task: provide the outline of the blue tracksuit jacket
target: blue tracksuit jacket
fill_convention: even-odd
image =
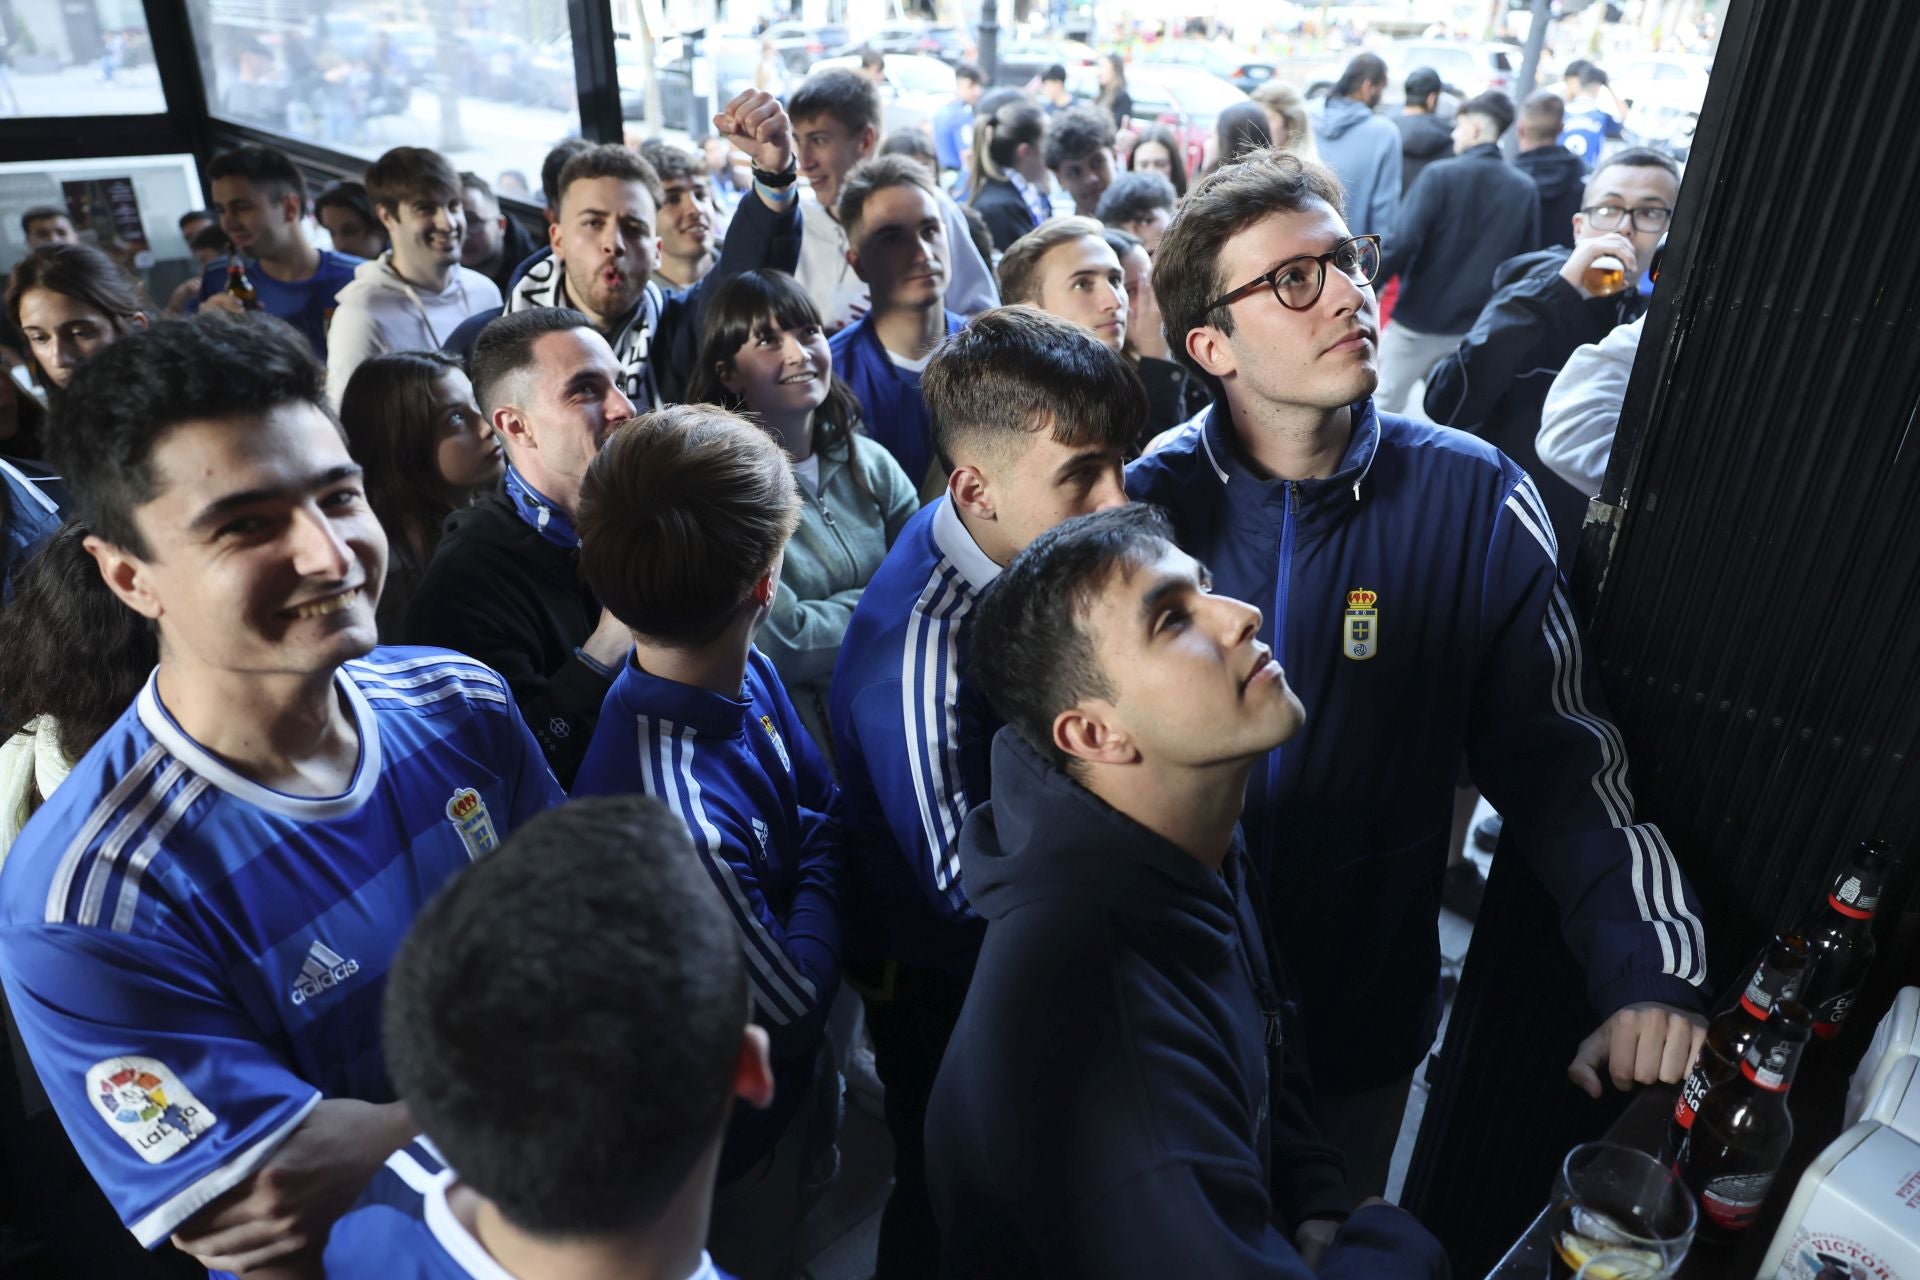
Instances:
[[[886,959],[963,977],[971,972],[984,926],[967,905],[961,882],[957,837],[966,814],[987,796],[991,738],[1000,724],[971,678],[967,663],[971,608],[1000,569],[975,543],[944,496],[910,518],[863,594],[844,636],[830,690],[830,723],[842,773],[842,814],[852,863],[848,905],[848,956],[867,961]]]
[[[1336,475],[1302,482],[1260,479],[1242,463],[1220,405],[1171,443],[1128,468],[1129,493],[1168,509],[1181,545],[1212,570],[1216,590],[1262,607],[1262,631],[1308,711],[1305,729],[1254,772],[1245,815],[1249,846],[1271,891],[1274,934],[1303,995],[1312,1076],[1324,1094],[1366,1091],[1407,1075],[1428,1050],[1438,1014],[1438,905],[1455,788],[1463,766],[1507,820],[1508,844],[1525,856],[1559,904],[1563,933],[1587,972],[1589,1000],[1601,1014],[1647,999],[1700,1009],[1706,955],[1698,905],[1659,829],[1635,821],[1623,739],[1612,724],[1557,569],[1553,527],[1530,479],[1494,447],[1464,433],[1375,412],[1370,400],[1355,406],[1352,441]]]
[[[925,483],[934,462],[929,413],[920,389],[920,374],[895,366],[880,341],[870,312],[858,322],[841,330],[829,340],[834,373],[848,384],[859,403],[867,434],[892,454],[917,490]],[[947,334],[958,333],[966,325],[966,317],[947,311],[945,315]]]
[[[750,976],[755,1021],[769,1030],[778,1088],[770,1110],[736,1107],[722,1156],[720,1182],[731,1181],[767,1154],[808,1092],[814,1058],[838,984],[840,837],[831,816],[835,787],[822,757],[804,728],[770,661],[754,648],[739,698],[731,698],[649,674],[627,661],[611,687],[571,794],[576,796],[638,792],[658,798],[685,821],[706,869],[735,918]]]

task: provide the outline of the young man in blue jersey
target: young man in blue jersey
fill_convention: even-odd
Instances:
[[[799,498],[789,460],[767,434],[736,416],[708,406],[675,406],[640,417],[613,434],[586,473],[579,514],[582,575],[606,608],[630,629],[633,644],[615,679],[575,784],[575,795],[639,792],[658,797],[688,825],[715,892],[730,907],[752,982],[755,1021],[769,1030],[777,1091],[771,1108],[736,1112],[721,1157],[711,1246],[720,1264],[750,1280],[788,1274],[800,1211],[799,1182],[816,1108],[807,1105],[839,977],[841,840],[832,812],[833,780],[770,662],[751,643],[774,598],[786,543],[799,519]]]
[[[339,428],[324,408],[321,372],[295,334],[275,319],[210,317],[130,335],[77,374],[64,402],[61,460],[102,577],[120,600],[156,626],[161,660],[145,689],[20,833],[0,878],[0,980],[36,1070],[87,1168],[143,1245],[172,1240],[214,1270],[244,1272],[309,1268],[331,1222],[413,1127],[382,1066],[377,1004],[388,965],[425,897],[560,794],[498,675],[458,653],[373,647],[387,547]]]
[[[928,1161],[947,1275],[996,1277],[1337,1276],[1366,1280],[1446,1274],[1441,1248],[1410,1216],[1378,1203],[1351,1215],[1339,1157],[1316,1134],[1287,984],[1269,950],[1262,898],[1237,827],[1249,775],[1259,760],[1297,733],[1304,713],[1282,670],[1256,636],[1261,610],[1212,591],[1206,569],[1174,546],[1164,514],[1136,504],[1073,520],[1043,534],[995,580],[976,613],[971,669],[1008,724],[993,741],[994,796],[967,816],[960,849],[973,904],[991,922],[966,1003],[942,1064],[927,1122]]]
[[[244,266],[260,309],[289,322],[306,337],[315,355],[324,363],[328,355],[327,332],[339,292],[350,283],[363,260],[345,253],[315,248],[304,225],[308,192],[303,174],[285,153],[265,145],[247,144],[216,156],[208,166],[215,215]],[[244,308],[241,300],[228,294],[229,259],[221,256],[206,267],[199,290],[199,308],[239,314]]]
[[[966,324],[965,317],[946,309],[944,302],[952,247],[935,186],[924,165],[893,154],[863,161],[845,177],[835,212],[848,241],[847,260],[870,293],[870,309],[858,321],[835,334],[830,343],[836,373],[845,380],[859,401],[867,433],[889,450],[916,487],[939,489],[927,406],[921,380],[936,345]]]
[[[992,580],[1039,533],[1073,516],[1120,505],[1122,460],[1148,414],[1145,392],[1125,357],[1079,325],[1023,306],[990,309],[944,345],[929,364],[925,386],[947,491],[908,522],[856,607],[833,674],[829,716],[840,762],[850,867],[848,971],[860,978],[895,1150],[895,1184],[881,1226],[879,1274],[890,1277],[938,1274],[938,1234],[926,1193],[921,1138],[927,1098],[978,952],[983,925],[967,904],[955,844],[963,818],[988,792],[989,743],[1000,722],[976,690],[967,666],[971,609]]]
[[[1221,592],[1268,609],[1261,637],[1285,664],[1312,717],[1300,737],[1256,768],[1245,815],[1250,850],[1272,893],[1275,938],[1301,987],[1322,1131],[1346,1152],[1356,1194],[1382,1188],[1412,1073],[1430,1049],[1437,1019],[1439,897],[1461,767],[1504,815],[1520,853],[1561,905],[1565,935],[1588,974],[1588,998],[1604,1022],[1579,1048],[1568,1074],[1597,1098],[1604,1069],[1619,1087],[1680,1077],[1700,1039],[1705,950],[1698,906],[1658,828],[1635,823],[1624,754],[1557,574],[1552,526],[1532,480],[1493,447],[1464,434],[1376,411],[1378,248],[1342,221],[1340,185],[1327,168],[1290,154],[1264,154],[1221,169],[1191,190],[1155,258],[1154,283],[1172,349],[1217,395],[1199,426],[1131,467],[1129,495],[1167,508],[1181,547],[1210,567]]]
[[[727,909],[711,887],[684,822],[655,799],[630,795],[577,800],[534,820],[428,904],[394,963],[385,997],[385,1047],[395,1082],[425,1137],[392,1154],[356,1205],[336,1223],[324,1254],[327,1274],[347,1280],[498,1280],[502,1277],[604,1276],[635,1280],[722,1280],[703,1247],[728,1112],[769,1105],[774,1091],[766,1030],[749,1023],[746,966]]]

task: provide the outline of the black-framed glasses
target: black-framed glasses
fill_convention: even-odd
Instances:
[[[1650,206],[1635,208],[1603,203],[1580,210],[1592,228],[1603,231],[1617,230],[1625,220],[1630,223],[1634,230],[1650,232],[1667,230],[1674,210],[1664,206]]]
[[[1371,285],[1380,269],[1380,236],[1364,235],[1343,240],[1326,254],[1301,256],[1284,260],[1266,273],[1224,294],[1206,307],[1206,313],[1231,304],[1255,293],[1263,286],[1268,287],[1283,307],[1292,310],[1306,310],[1322,295],[1329,263],[1359,286]]]

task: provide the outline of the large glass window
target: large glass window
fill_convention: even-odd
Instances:
[[[441,0],[425,5],[378,0],[188,0],[204,70],[210,109],[216,116],[373,159],[394,145],[428,146],[443,152],[457,168],[475,171],[509,194],[538,193],[540,164],[554,143],[579,133],[574,61],[565,0]]]
[[[166,107],[141,0],[61,0],[50,2],[0,0],[0,116],[58,117],[65,116],[162,114]]]

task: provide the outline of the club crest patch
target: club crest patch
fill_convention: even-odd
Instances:
[[[1370,660],[1378,651],[1378,626],[1377,593],[1367,589],[1356,589],[1347,592],[1342,651],[1347,658],[1358,661]]]
[[[476,859],[497,847],[499,840],[484,800],[474,788],[467,787],[456,790],[447,803],[445,811],[471,858]]]
[[[771,740],[774,746],[783,768],[788,772],[792,773],[792,765],[785,745],[770,716],[762,715],[760,722]]]
[[[96,1110],[147,1164],[158,1164],[178,1153],[217,1122],[217,1116],[196,1097],[163,1062],[148,1057],[124,1056],[97,1063],[86,1072],[86,1088]]]

